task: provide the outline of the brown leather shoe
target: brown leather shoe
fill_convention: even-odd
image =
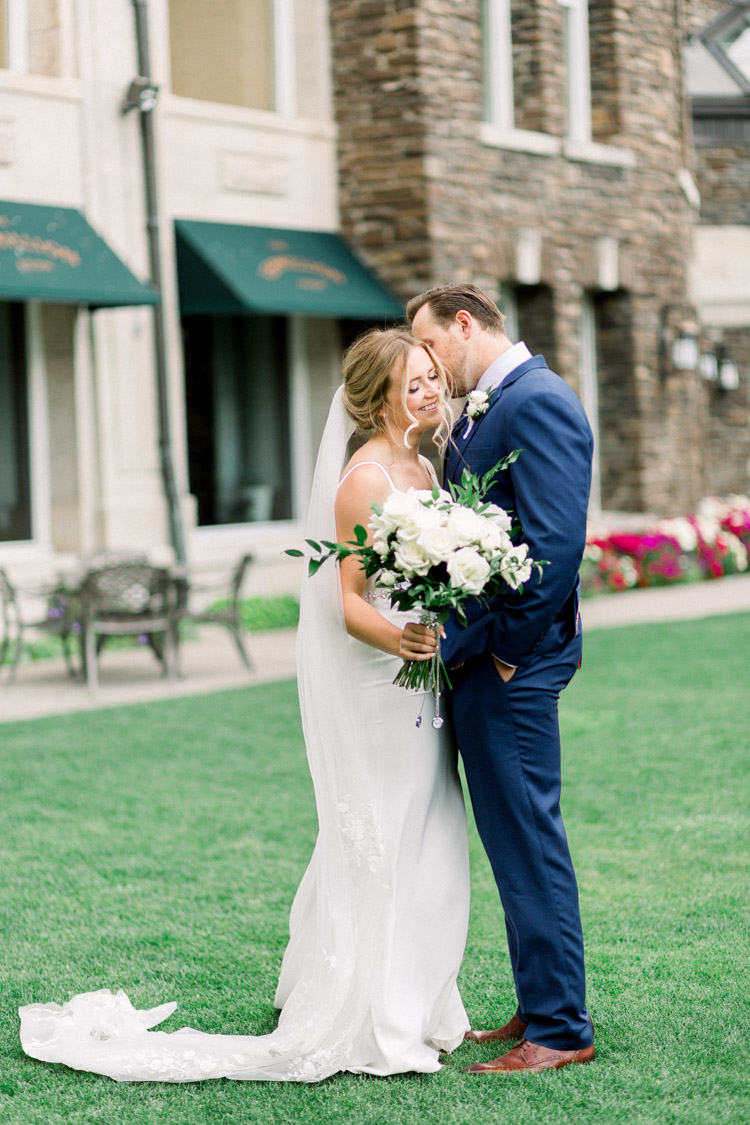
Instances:
[[[528,1025],[515,1014],[506,1024],[495,1030],[470,1030],[465,1033],[464,1039],[471,1042],[482,1043],[493,1041],[510,1041],[522,1039]]]
[[[582,1049],[562,1051],[549,1048],[523,1039],[520,1044],[502,1056],[487,1063],[475,1064],[465,1069],[465,1073],[487,1073],[521,1071],[540,1071],[546,1069],[557,1069],[571,1064],[588,1063],[596,1057],[594,1045]]]

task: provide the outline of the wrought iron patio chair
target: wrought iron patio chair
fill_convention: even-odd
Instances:
[[[168,569],[140,561],[120,562],[89,569],[80,586],[80,612],[86,681],[91,690],[98,689],[98,656],[107,638],[114,636],[145,636],[162,665],[164,674],[172,680],[176,675],[177,621],[174,583]]]
[[[71,638],[76,632],[76,613],[74,601],[64,588],[51,584],[35,587],[20,587],[12,582],[4,569],[0,568],[0,621],[2,629],[0,644],[0,676],[6,664],[6,659],[9,655],[7,684],[13,683],[27,640],[28,631],[38,635],[56,636],[60,638],[67,671],[73,677],[80,675],[80,669],[75,663],[71,646]],[[43,601],[45,608],[44,616],[29,616],[29,610],[21,607],[32,601]]]
[[[250,671],[254,670],[254,664],[247,649],[243,635],[246,631],[241,617],[243,584],[255,556],[245,553],[233,569],[228,580],[211,584],[194,584],[185,576],[176,578],[178,608],[177,617],[199,624],[219,624],[227,628],[230,633],[245,667]],[[214,597],[214,607],[209,604],[207,608],[196,608],[192,603],[198,598],[205,605],[212,593]]]

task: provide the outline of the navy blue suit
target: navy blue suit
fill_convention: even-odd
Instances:
[[[467,605],[468,627],[448,621],[442,655],[451,670],[453,715],[478,829],[494,872],[503,906],[520,1018],[528,1024],[526,1038],[557,1050],[587,1047],[594,1039],[585,1003],[584,960],[577,887],[559,806],[561,780],[558,697],[579,666],[581,651],[578,571],[584,547],[593,445],[591,430],[579,399],[561,378],[548,369],[542,356],[533,356],[507,375],[491,398],[488,412],[475,420],[467,437],[465,417],[455,428],[445,467],[445,480],[459,482],[464,466],[481,475],[514,449],[523,450],[516,462],[496,479],[487,498],[518,515],[532,559],[548,560],[541,582],[534,576],[521,593],[502,596],[488,608],[478,600]],[[518,668],[506,685],[493,665],[492,655]]]

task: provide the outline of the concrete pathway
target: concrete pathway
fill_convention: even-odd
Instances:
[[[100,662],[100,688],[96,694],[68,678],[61,658],[20,665],[14,685],[8,685],[4,674],[0,683],[0,723],[85,710],[227,690],[295,677],[295,629],[252,634],[247,641],[256,669],[252,674],[244,669],[228,633],[219,626],[201,626],[196,637],[185,642],[181,648],[182,677],[172,684],[162,677],[154,657],[147,648],[103,652]],[[750,573],[717,581],[612,594],[584,600],[582,607],[584,630],[703,617],[739,612],[750,612]]]

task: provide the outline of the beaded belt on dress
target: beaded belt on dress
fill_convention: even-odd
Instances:
[[[376,600],[389,598],[390,594],[388,590],[381,588],[376,588],[376,589],[368,591],[364,594],[364,600],[372,604],[374,604]]]

